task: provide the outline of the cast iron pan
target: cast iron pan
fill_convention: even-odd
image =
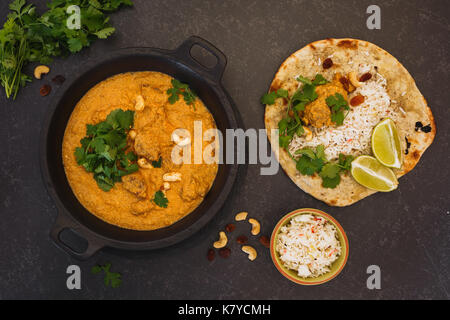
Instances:
[[[172,51],[150,48],[133,48],[121,49],[86,67],[80,66],[77,78],[66,82],[59,90],[54,99],[41,133],[40,162],[44,181],[49,193],[56,203],[58,214],[50,235],[56,245],[75,257],[82,260],[89,258],[103,247],[109,247],[132,250],[146,250],[166,247],[186,239],[204,226],[212,219],[224,204],[231,190],[237,174],[238,164],[229,165],[220,164],[214,184],[202,203],[197,209],[171,226],[153,231],[135,231],[120,228],[102,221],[86,210],[75,197],[67,181],[62,162],[62,140],[68,120],[75,106],[85,93],[96,84],[115,74],[134,71],[157,71],[165,73],[190,85],[209,109],[215,119],[218,128],[224,133],[227,128],[237,129],[238,124],[233,103],[221,84],[221,78],[227,62],[224,54],[210,43],[198,37],[191,37],[181,44],[177,49]],[[85,252],[77,252],[61,239],[60,235],[64,229],[70,229],[88,242]],[[198,62],[191,54],[192,46],[199,46],[211,53],[217,60],[215,66],[208,68]],[[222,146],[226,146],[226,138],[224,134]],[[226,159],[226,150],[223,150],[223,158]]]

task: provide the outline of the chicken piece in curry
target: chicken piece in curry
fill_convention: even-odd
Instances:
[[[176,129],[186,129],[194,138],[194,121],[201,121],[203,133],[209,129],[216,129],[214,118],[199,98],[196,98],[193,105],[188,105],[181,96],[174,104],[169,103],[167,90],[172,88],[172,78],[168,75],[156,72],[136,72],[116,75],[96,85],[77,104],[68,122],[63,141],[63,162],[67,178],[74,193],[82,205],[90,212],[106,222],[125,228],[137,230],[152,230],[169,226],[190,213],[199,206],[212,186],[218,170],[218,163],[194,163],[194,142],[187,146],[191,149],[191,162],[176,164],[172,161],[172,152],[175,146],[172,134]],[[134,124],[127,137],[127,152],[136,153],[139,169],[135,172],[125,175],[107,192],[100,189],[90,172],[78,164],[74,152],[86,134],[86,125],[104,121],[110,112],[119,108],[123,110],[134,110]],[[168,200],[165,207],[154,202],[157,192]],[[211,141],[202,141],[202,153]]]
[[[314,127],[319,128],[326,126],[330,126],[332,124],[331,117],[331,111],[329,107],[326,102],[326,97],[333,96],[337,93],[341,94],[347,101],[347,93],[339,79],[339,75],[333,79],[333,81],[324,85],[317,86],[315,90],[318,96],[318,98],[312,102],[306,105],[305,109],[302,113],[301,118],[305,125]]]

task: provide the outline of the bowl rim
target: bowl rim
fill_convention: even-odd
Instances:
[[[271,235],[270,244],[270,253],[272,261],[275,266],[280,273],[289,280],[293,282],[298,284],[311,286],[314,285],[319,285],[327,282],[339,275],[345,266],[347,262],[349,254],[349,244],[347,236],[344,230],[338,221],[330,215],[318,209],[312,208],[301,208],[290,212],[283,216],[278,222],[274,228]],[[289,219],[296,215],[304,214],[309,213],[317,214],[323,217],[334,224],[338,229],[344,239],[344,246],[346,249],[345,257],[337,271],[331,273],[324,279],[320,281],[311,281],[303,280],[299,277],[294,277],[288,274],[285,270],[287,268],[281,265],[276,258],[276,255],[274,243],[276,235],[279,233],[281,225]]]

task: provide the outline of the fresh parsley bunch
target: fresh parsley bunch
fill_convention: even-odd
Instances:
[[[121,182],[121,177],[135,172],[139,169],[136,163],[137,157],[136,153],[130,152],[126,153],[127,143],[127,132],[133,126],[134,118],[134,111],[124,111],[120,109],[116,109],[107,116],[106,120],[95,125],[87,124],[86,137],[80,140],[81,146],[76,148],[75,155],[77,163],[85,168],[85,170],[94,174],[94,178],[101,189],[105,191],[109,191],[114,186],[115,182]]]
[[[34,5],[26,3],[26,0],[14,0],[9,6],[10,12],[4,25],[0,32],[0,66],[1,84],[5,88],[6,96],[15,98],[20,88],[32,79],[22,71],[29,62],[39,62],[46,65],[51,62],[53,57],[64,56],[79,52],[83,47],[88,47],[97,39],[105,39],[114,33],[115,29],[110,23],[107,14],[116,10],[123,6],[132,6],[131,0],[52,0],[47,3],[48,10],[40,16],[36,12]],[[66,11],[70,5],[76,5],[80,7],[81,15],[81,27],[78,31],[67,28],[67,20],[69,16]]]

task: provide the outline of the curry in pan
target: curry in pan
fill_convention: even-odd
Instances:
[[[152,230],[169,226],[190,213],[201,203],[213,184],[218,170],[217,162],[194,161],[194,144],[189,137],[194,137],[194,128],[196,121],[201,121],[202,130],[216,129],[214,118],[199,98],[190,90],[188,86],[165,74],[154,72],[135,72],[121,74],[111,77],[93,87],[77,104],[66,127],[63,143],[63,163],[70,186],[80,203],[90,212],[106,222],[128,229],[141,230]],[[209,141],[200,140],[202,154],[209,151],[208,147],[215,141],[213,136]],[[188,154],[188,161],[172,161],[176,148],[183,152],[184,160]],[[217,147],[211,151],[213,157],[217,151]],[[184,130],[184,135],[177,134],[178,130]]]

